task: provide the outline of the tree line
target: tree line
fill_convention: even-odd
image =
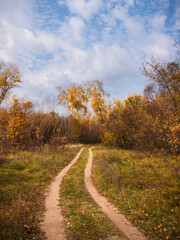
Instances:
[[[39,111],[35,111],[32,101],[23,101],[14,94],[9,107],[2,107],[3,101],[7,98],[9,93],[12,88],[20,86],[21,83],[20,72],[14,64],[0,64],[0,150],[1,154],[5,154],[11,151],[39,149],[45,145],[55,151],[59,145],[64,145],[68,143],[98,143],[102,142],[109,146],[115,146],[127,149],[138,149],[151,151],[158,150],[166,151],[175,154],[180,152],[180,67],[178,61],[167,62],[152,58],[150,61],[144,61],[142,67],[142,72],[148,79],[148,83],[145,87],[144,94],[130,96],[123,100],[117,99],[112,102],[107,101],[108,93],[104,90],[102,81],[97,80],[80,84],[72,84],[65,88],[61,87],[58,88],[59,93],[58,98],[59,104],[63,104],[68,108],[69,116],[61,116],[53,111],[49,113]]]

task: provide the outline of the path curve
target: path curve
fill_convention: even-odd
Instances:
[[[135,227],[125,218],[125,216],[119,213],[118,209],[108,202],[106,198],[99,194],[96,188],[94,187],[91,175],[92,170],[93,158],[92,148],[90,148],[89,151],[89,156],[87,165],[86,165],[84,178],[85,184],[87,189],[90,193],[95,202],[98,204],[101,209],[109,218],[115,225],[120,231],[122,233],[130,240],[147,240],[147,238]]]
[[[81,149],[74,159],[63,169],[61,171],[54,179],[52,183],[50,184],[48,193],[46,198],[45,205],[45,209],[46,207],[45,213],[42,224],[42,229],[46,234],[48,240],[62,240],[66,239],[65,237],[63,223],[64,218],[63,217],[61,213],[61,210],[59,206],[59,195],[60,187],[62,180],[65,175],[78,159],[84,148],[81,148]]]

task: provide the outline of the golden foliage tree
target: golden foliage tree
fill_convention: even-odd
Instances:
[[[20,73],[16,65],[12,64],[8,64],[0,63],[0,105],[2,102],[6,97],[12,88],[17,87],[18,87],[21,82],[20,75]]]
[[[104,121],[105,117],[107,113],[107,108],[105,103],[105,99],[104,99],[108,94],[104,91],[102,82],[98,80],[96,80],[91,82],[87,82],[83,85],[72,84],[66,88],[59,87],[58,90],[59,90],[59,94],[58,96],[59,100],[59,104],[64,103],[67,105],[68,110],[72,116],[80,120],[86,117],[86,115],[93,111],[94,115],[95,116],[97,120]],[[91,105],[91,110],[87,108]]]
[[[88,97],[86,91],[84,87],[76,84],[71,84],[71,85],[66,88],[68,89],[61,88],[63,87],[58,87],[59,93],[58,97],[59,99],[59,104],[64,103],[67,105],[68,110],[73,116],[77,118],[81,118],[82,116],[86,115],[87,111],[87,107]]]
[[[95,116],[98,121],[105,122],[107,115],[107,107],[105,103],[105,97],[108,96],[107,92],[105,92],[103,88],[103,84],[101,81],[97,80],[95,80],[95,81],[87,83],[87,92],[88,92],[90,97],[90,101],[91,107]]]
[[[11,145],[14,149],[19,149],[23,147],[24,147],[25,143],[27,126],[27,113],[30,108],[32,108],[32,103],[28,101],[23,103],[15,96],[13,96],[13,100],[11,108],[9,113],[9,117],[7,131],[7,137],[10,141]]]

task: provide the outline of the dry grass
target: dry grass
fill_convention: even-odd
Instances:
[[[149,236],[152,239],[160,239],[164,240],[167,239],[171,240],[180,239],[179,216],[179,198],[180,200],[179,191],[180,182],[179,173],[179,158],[171,156],[155,155],[146,154],[133,151],[111,149],[100,147],[94,149],[94,163],[93,176],[95,184],[101,193],[107,196],[134,224],[142,228],[145,234]]]
[[[59,150],[55,153],[45,150],[42,152],[21,152],[8,156],[5,160],[1,161],[0,170],[0,239],[4,240],[39,239],[45,239],[44,234],[40,231],[39,224],[39,215],[43,209],[43,204],[44,190],[47,185],[60,170],[71,161],[79,150],[79,146],[78,148],[68,149],[63,149]]]

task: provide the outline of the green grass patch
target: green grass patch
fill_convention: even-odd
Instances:
[[[88,156],[88,149],[85,149],[80,157],[78,161],[72,168],[69,173],[65,176],[61,188],[61,197],[60,204],[62,207],[65,218],[66,235],[68,240],[85,240],[89,239],[94,240],[107,239],[111,239],[111,236],[120,236],[116,239],[124,239],[103,213],[101,212],[96,204],[92,199],[89,193],[86,189],[84,183],[84,172],[85,166],[87,162]]]
[[[39,239],[45,239],[44,233],[41,232],[39,226],[39,216],[44,208],[43,201],[45,188],[56,174],[74,158],[80,148],[63,149],[59,150],[55,153],[45,150],[42,152],[19,152],[19,153],[10,155],[1,161],[0,170],[0,239],[3,240]]]
[[[93,170],[93,176],[94,182],[99,191],[113,202],[120,210],[123,213],[137,226],[143,229],[144,233],[152,239],[171,240],[180,239],[179,216],[179,201],[180,197],[179,192],[180,183],[179,166],[179,157],[147,154],[134,151],[111,149],[103,147],[93,148],[94,161]]]

